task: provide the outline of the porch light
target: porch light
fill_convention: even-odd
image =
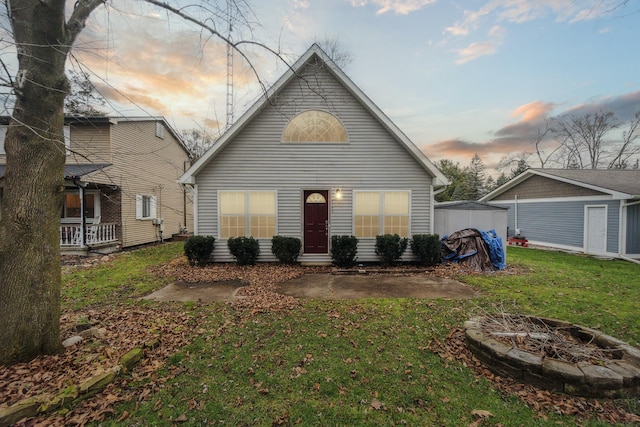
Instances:
[[[342,198],[342,193],[341,188],[337,188],[335,194],[337,200],[341,200]]]

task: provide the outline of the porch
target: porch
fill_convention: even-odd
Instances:
[[[59,242],[60,242],[61,253],[66,254],[83,255],[87,255],[90,250],[97,250],[102,253],[109,253],[118,251],[120,247],[116,232],[116,223],[85,224],[84,228],[82,224],[66,224],[60,224]]]

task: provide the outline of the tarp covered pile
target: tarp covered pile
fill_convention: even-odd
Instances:
[[[501,270],[506,267],[504,252],[501,239],[497,234],[495,230],[484,231],[480,231],[476,229],[468,228],[456,232],[441,239],[442,245],[445,252],[444,259],[463,264],[477,271],[488,271]]]

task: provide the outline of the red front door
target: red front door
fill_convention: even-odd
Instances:
[[[328,253],[328,190],[304,190],[304,253],[324,254]]]

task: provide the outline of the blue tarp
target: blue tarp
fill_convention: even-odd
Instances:
[[[476,270],[482,271],[501,270],[506,267],[504,252],[501,239],[497,234],[495,230],[483,231],[471,228],[458,231],[442,238],[441,243],[446,253],[443,259],[455,262],[463,263]]]

